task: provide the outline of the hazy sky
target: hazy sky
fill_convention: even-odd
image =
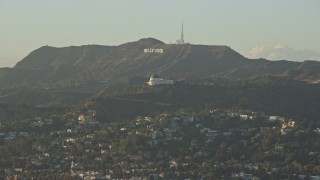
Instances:
[[[0,67],[7,66],[12,66],[32,51],[44,45],[60,47],[74,45],[98,44],[105,45],[116,45],[146,37],[154,37],[166,43],[174,42],[179,38],[181,29],[181,22],[184,21],[185,29],[185,40],[193,44],[227,45],[244,55],[252,58],[263,56],[272,59],[291,57],[295,60],[314,58],[320,60],[320,0],[206,0],[108,0],[0,0]]]

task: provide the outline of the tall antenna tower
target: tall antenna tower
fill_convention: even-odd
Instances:
[[[183,23],[182,21],[182,29],[180,43],[183,44],[184,44],[184,32],[183,29],[184,31],[183,27],[184,29]]]
[[[184,26],[182,21],[182,28],[181,35],[180,39],[177,40],[177,44],[185,44],[184,37]]]

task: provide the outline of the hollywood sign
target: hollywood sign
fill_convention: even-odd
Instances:
[[[147,48],[148,49],[144,49],[144,53],[162,53],[165,51],[163,49],[159,49]]]

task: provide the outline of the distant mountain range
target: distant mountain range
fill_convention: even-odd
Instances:
[[[264,75],[275,75],[316,83],[320,82],[320,62],[314,61],[295,62],[289,61],[271,61],[263,59],[248,59],[227,46],[217,46],[185,44],[166,44],[158,40],[151,38],[146,38],[133,42],[126,43],[118,46],[104,46],[96,45],[74,46],[59,48],[45,46],[35,50],[19,62],[12,68],[0,68],[0,86],[15,85],[20,85],[46,83],[74,83],[88,81],[117,81],[122,79],[140,76],[147,77],[152,74],[156,73],[164,77],[195,79],[215,77],[222,77],[232,79],[241,79]]]

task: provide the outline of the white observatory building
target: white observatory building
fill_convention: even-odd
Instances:
[[[165,84],[170,85],[174,84],[174,81],[172,80],[160,78],[160,76],[156,74],[155,74],[151,75],[151,76],[148,82],[146,83],[151,86],[152,86]]]

